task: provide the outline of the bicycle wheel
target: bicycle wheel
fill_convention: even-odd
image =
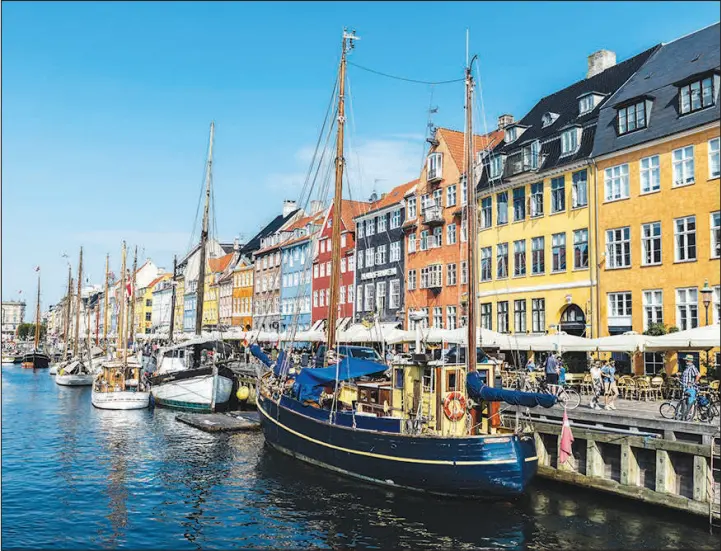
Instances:
[[[674,419],[676,416],[677,406],[671,401],[662,403],[659,409],[659,412],[662,417],[666,419]]]
[[[676,406],[674,416],[674,420],[685,420],[688,406],[686,399],[682,398]]]
[[[580,402],[580,396],[575,390],[562,388],[558,396],[559,402],[563,404],[567,409],[574,409],[579,406]]]

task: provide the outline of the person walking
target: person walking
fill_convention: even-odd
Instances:
[[[546,378],[548,384],[558,384],[558,363],[555,355],[550,353],[546,361],[545,370]]]
[[[592,391],[593,393],[590,407],[593,409],[601,409],[599,402],[600,398],[603,393],[603,385],[601,368],[598,362],[594,362],[590,370]]]
[[[609,410],[616,410],[615,401],[619,393],[614,375],[615,375],[615,361],[605,361],[601,371],[605,393],[605,404],[604,409]]]

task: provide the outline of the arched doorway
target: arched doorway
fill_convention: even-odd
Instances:
[[[560,323],[561,330],[571,335],[578,336],[585,336],[586,330],[586,319],[583,311],[577,304],[570,304],[563,312],[561,316]]]

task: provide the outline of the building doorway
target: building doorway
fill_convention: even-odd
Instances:
[[[569,304],[563,312],[560,319],[560,326],[561,330],[570,335],[582,337],[586,337],[586,318],[582,309],[577,304]]]

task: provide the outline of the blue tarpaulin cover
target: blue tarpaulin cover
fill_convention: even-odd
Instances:
[[[259,345],[254,344],[250,346],[250,352],[263,363],[268,367],[271,367],[272,363],[271,359],[264,353]]]
[[[278,356],[276,363],[274,367],[274,373],[276,377],[279,377],[287,375],[290,367],[291,361],[291,357],[287,354],[285,350],[281,350]]]
[[[526,392],[495,388],[486,385],[482,380],[481,374],[477,371],[467,373],[467,390],[470,397],[475,400],[492,401],[502,401],[512,405],[519,405],[529,407],[541,406],[546,408],[550,408],[555,404],[557,400],[555,396],[548,394]]]
[[[302,368],[293,385],[293,390],[299,401],[303,402],[307,400],[317,401],[320,396],[322,387],[335,382],[338,375],[338,381],[344,381],[384,372],[388,369],[386,365],[367,360],[349,357],[344,357],[338,366],[334,365],[326,368]]]

